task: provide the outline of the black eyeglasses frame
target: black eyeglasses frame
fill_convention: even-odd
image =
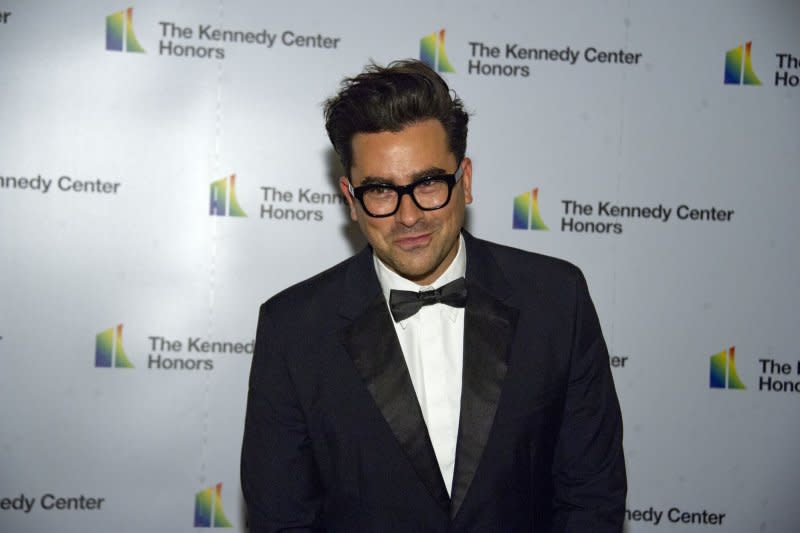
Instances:
[[[368,184],[357,187],[353,187],[352,183],[348,182],[348,189],[353,198],[358,200],[366,214],[374,218],[382,218],[393,216],[399,209],[403,195],[409,195],[417,208],[423,211],[433,211],[441,209],[448,205],[452,195],[452,191],[454,187],[460,180],[463,174],[463,168],[460,161],[457,170],[452,174],[445,174],[425,176],[409,184],[402,186],[387,184]],[[448,192],[446,200],[438,207],[427,208],[420,205],[413,193],[414,189],[421,184],[432,180],[443,181],[448,185]],[[390,189],[396,192],[397,196],[397,202],[395,208],[389,213],[377,215],[369,211],[364,202],[363,198],[367,191],[377,188]]]

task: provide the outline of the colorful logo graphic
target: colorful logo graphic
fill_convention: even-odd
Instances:
[[[727,51],[725,59],[725,66],[724,83],[735,85],[761,85],[761,82],[754,72],[751,61],[751,52],[752,42],[749,41],[745,43],[743,55],[743,47],[741,44],[736,48]]]
[[[210,216],[226,216],[245,217],[247,216],[238,203],[235,192],[235,173],[230,176],[221,179],[211,183],[210,192]]]
[[[732,346],[726,351],[724,350],[711,356],[710,361],[710,379],[709,384],[710,388],[733,389],[747,389],[739,377],[736,371],[734,357],[736,347]]]
[[[222,528],[233,527],[232,523],[226,518],[222,505],[221,495],[222,487],[222,483],[219,483],[215,486],[209,487],[197,493],[195,500],[194,527],[207,527]]]
[[[513,204],[513,216],[512,227],[515,229],[550,230],[543,221],[539,213],[538,200],[538,188],[534,188],[531,192],[526,192],[515,197]]]
[[[134,368],[124,351],[122,343],[122,338],[123,324],[119,324],[115,327],[112,327],[96,335],[95,367]]]
[[[433,69],[438,72],[453,73],[455,71],[447,56],[445,49],[445,29],[441,29],[438,33],[436,32],[424,37],[420,41],[420,60]]]
[[[122,51],[144,53],[145,51],[139,43],[135,35],[133,28],[133,8],[130,7],[125,10],[114,13],[106,17],[106,50],[113,51]]]

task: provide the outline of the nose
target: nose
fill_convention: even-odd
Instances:
[[[417,207],[410,194],[404,194],[400,199],[400,203],[397,211],[395,214],[395,219],[401,224],[408,227],[412,227],[424,216],[424,212]]]

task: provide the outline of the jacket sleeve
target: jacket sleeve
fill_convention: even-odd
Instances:
[[[555,450],[553,469],[554,483],[554,532],[618,533],[622,531],[627,486],[622,442],[623,436],[621,413],[610,370],[609,355],[583,274],[578,271],[575,288],[575,316],[569,375],[562,422]]]
[[[260,313],[250,377],[241,460],[241,479],[250,532],[295,531],[299,532],[323,530],[322,517],[322,490],[305,419],[286,361],[290,342],[282,336],[269,317],[268,304],[264,304]]]

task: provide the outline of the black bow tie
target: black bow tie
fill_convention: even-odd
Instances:
[[[390,309],[396,323],[415,315],[423,306],[441,303],[455,307],[465,307],[467,292],[465,279],[463,277],[442,286],[438,289],[418,292],[397,290],[390,290]]]

